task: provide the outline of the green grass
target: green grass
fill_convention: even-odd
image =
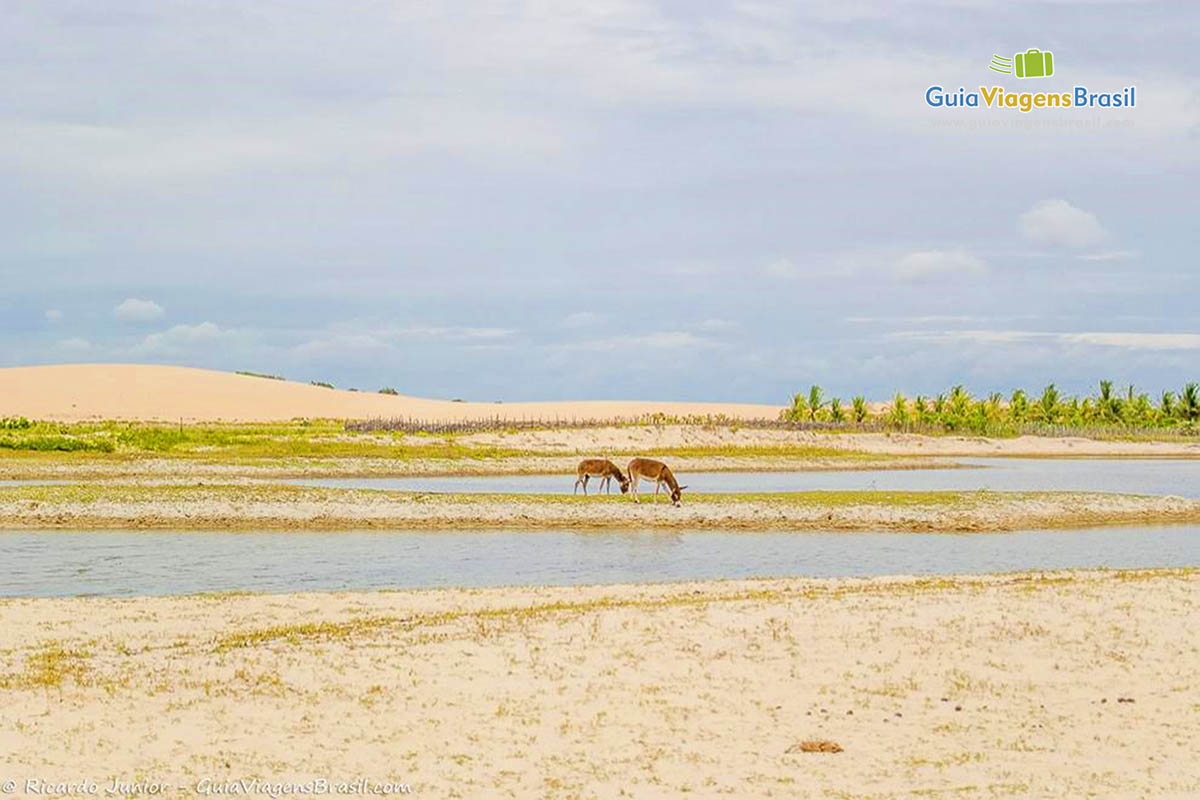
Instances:
[[[538,454],[529,451],[492,445],[469,446],[457,443],[453,438],[411,440],[401,435],[348,433],[342,422],[318,421],[270,424],[238,424],[164,425],[112,422],[62,424],[37,422],[26,428],[0,431],[0,452],[57,453],[86,453],[93,457],[107,457],[119,460],[158,457],[230,463],[298,459],[367,458],[375,459],[424,460],[496,459]]]
[[[91,459],[113,461],[164,458],[212,463],[257,464],[303,460],[364,459],[403,461],[449,461],[552,457],[566,458],[592,456],[596,453],[561,449],[535,450],[491,444],[463,444],[456,436],[352,431],[341,421],[321,420],[283,423],[167,425],[163,424],[112,422],[64,423],[38,422],[0,429],[0,458]],[[734,458],[745,459],[838,460],[858,462],[884,462],[898,458],[838,448],[807,445],[759,445],[687,446],[649,450],[626,450],[608,453],[619,460],[639,455],[655,455],[662,458]]]

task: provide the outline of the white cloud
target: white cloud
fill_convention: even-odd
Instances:
[[[641,335],[630,335],[618,336],[552,345],[551,349],[602,351],[643,348],[658,350],[672,350],[706,348],[721,346],[717,342],[685,331],[659,331]]]
[[[60,322],[63,318],[63,311],[56,309],[49,309],[44,312],[44,318],[49,322],[53,324]]]
[[[332,325],[325,329],[307,333],[311,338],[291,348],[294,354],[304,357],[328,356],[332,357],[342,354],[382,353],[412,342],[455,344],[461,347],[474,347],[493,346],[516,333],[513,329],[455,326],[436,326],[420,324],[401,327],[371,326],[359,323],[344,322]]]
[[[1099,262],[1122,261],[1132,259],[1138,257],[1135,251],[1122,250],[1120,251],[1113,251],[1082,254],[1076,256],[1077,259],[1086,261]]]
[[[984,261],[962,250],[945,251],[933,250],[910,253],[903,257],[896,263],[894,274],[897,279],[904,281],[921,281],[943,276],[980,276],[987,273],[988,267]]]
[[[165,313],[163,308],[154,301],[136,298],[127,298],[113,309],[114,317],[123,322],[144,322],[151,321],[161,318]]]
[[[1079,248],[1093,246],[1102,242],[1108,237],[1095,215],[1078,208],[1061,199],[1049,199],[1038,202],[1020,217],[1019,226],[1022,236],[1033,243]]]
[[[901,331],[888,334],[887,338],[895,340],[944,344],[974,343],[991,345],[1024,343],[1058,345],[1076,345],[1119,348],[1131,350],[1169,351],[1188,350],[1200,350],[1200,334],[1192,333],[1098,332],[1051,332],[1008,330],[945,330],[941,331]]]
[[[703,321],[698,327],[702,330],[712,332],[728,331],[738,327],[738,323],[733,321],[716,318],[710,318]]]
[[[764,268],[764,273],[773,278],[792,279],[800,277],[801,271],[799,267],[790,260],[785,258],[781,258],[767,264]]]
[[[607,320],[607,315],[589,311],[580,311],[568,315],[562,322],[563,327],[570,328],[579,328],[588,327],[599,324]]]
[[[448,326],[413,325],[408,327],[379,329],[370,333],[383,339],[410,340],[414,339],[425,340],[457,341],[480,340],[493,340],[510,336],[516,331],[505,328],[496,328]]]
[[[90,350],[92,346],[90,341],[86,339],[78,337],[71,337],[58,342],[58,347],[65,350],[80,352]]]
[[[196,325],[183,324],[174,326],[168,330],[147,335],[139,345],[134,348],[135,352],[160,352],[197,344],[211,343],[232,336],[234,332],[222,329],[214,323],[206,321]]]
[[[1200,334],[1182,333],[1145,333],[1123,332],[1088,332],[1062,335],[1063,342],[1105,346],[1137,350],[1200,350]]]

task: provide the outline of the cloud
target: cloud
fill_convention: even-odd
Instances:
[[[912,253],[901,258],[895,265],[894,276],[901,281],[917,282],[943,276],[955,277],[960,276],[971,277],[985,275],[988,271],[988,266],[984,261],[962,250],[945,251],[933,250]]]
[[[174,326],[168,330],[147,335],[139,345],[134,348],[135,352],[158,352],[172,350],[187,346],[214,342],[232,336],[234,332],[222,329],[214,323],[206,321],[195,325],[182,324]]]
[[[79,337],[72,337],[59,341],[57,344],[58,347],[65,350],[80,352],[90,350],[92,346],[91,342],[86,339]]]
[[[718,347],[719,343],[686,331],[660,331],[642,335],[630,335],[618,336],[552,345],[552,349],[603,351],[644,348],[656,350],[673,350]]]
[[[709,318],[700,323],[699,328],[701,330],[712,332],[718,332],[731,330],[738,327],[738,323],[733,321],[716,318]]]
[[[49,309],[44,312],[44,318],[49,322],[53,324],[60,322],[63,318],[63,312],[58,309]]]
[[[1089,332],[1060,335],[1064,342],[1072,343],[1116,347],[1134,350],[1200,350],[1200,334],[1186,333],[1144,333],[1122,332]]]
[[[429,340],[452,341],[491,340],[509,337],[515,333],[513,329],[500,328],[449,326],[413,325],[399,328],[384,328],[369,332],[373,335],[385,340]]]
[[[562,320],[562,326],[568,328],[579,328],[588,327],[599,324],[607,320],[607,315],[589,311],[581,311],[570,314]]]
[[[516,333],[513,329],[457,326],[441,326],[418,324],[400,327],[374,326],[351,322],[333,324],[325,329],[307,332],[309,339],[290,348],[294,354],[304,357],[328,356],[336,357],[340,354],[382,353],[413,342],[453,344],[463,347],[492,347]]]
[[[1124,261],[1136,258],[1138,254],[1134,251],[1121,250],[1119,251],[1113,251],[1082,254],[1076,256],[1077,259],[1086,261],[1099,262]]]
[[[764,273],[770,277],[784,279],[792,279],[800,277],[801,271],[799,267],[790,260],[785,258],[781,258],[767,264],[763,269]]]
[[[163,308],[152,300],[133,298],[127,298],[113,309],[114,317],[123,322],[147,322],[161,318],[165,312]]]
[[[1098,332],[1052,332],[1009,330],[947,330],[943,331],[901,331],[888,334],[887,339],[942,344],[974,343],[987,345],[1028,343],[1058,345],[1078,345],[1152,351],[1200,350],[1200,334],[1194,333]]]
[[[1019,226],[1022,236],[1029,241],[1039,244],[1061,246],[1076,249],[1093,246],[1102,242],[1108,237],[1095,215],[1078,208],[1061,199],[1048,199],[1035,204],[1031,209],[1020,216]]]

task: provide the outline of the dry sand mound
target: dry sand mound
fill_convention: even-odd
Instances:
[[[744,419],[777,417],[780,407],[748,404],[627,401],[537,402],[521,403],[465,403],[340,390],[229,373],[183,367],[118,364],[81,364],[0,369],[0,416],[21,415],[32,418],[66,421],[97,419],[213,421],[274,421],[304,418],[362,419],[380,417],[408,417],[424,420],[449,421],[483,419],[614,419],[657,413],[677,415],[723,415]]]

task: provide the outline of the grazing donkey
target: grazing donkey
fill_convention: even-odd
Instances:
[[[629,489],[629,480],[620,470],[617,466],[607,459],[586,459],[581,461],[577,469],[577,480],[575,484],[575,493],[581,485],[586,496],[588,482],[591,477],[598,477],[600,480],[598,492],[607,489],[611,494],[611,481],[615,477],[619,483],[621,494],[627,493]]]
[[[650,459],[640,458],[635,458],[628,463],[628,478],[632,488],[632,492],[635,502],[640,502],[637,489],[639,479],[654,481],[656,486],[655,497],[655,503],[662,484],[666,484],[670,491],[670,497],[674,506],[680,506],[681,492],[688,487],[679,485],[670,469],[662,462]]]

